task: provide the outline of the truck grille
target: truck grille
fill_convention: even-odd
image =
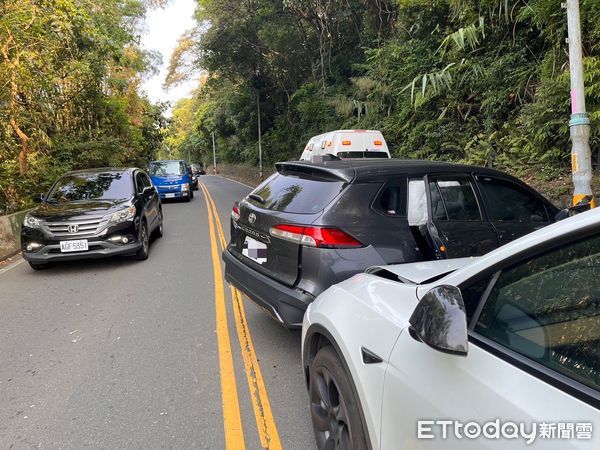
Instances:
[[[108,223],[108,217],[97,217],[84,220],[78,220],[59,222],[46,222],[45,225],[53,237],[64,238],[89,237],[94,235]]]

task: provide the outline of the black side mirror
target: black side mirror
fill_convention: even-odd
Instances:
[[[411,328],[411,335],[436,350],[447,353],[466,356],[468,351],[468,343],[466,311],[460,289],[454,286],[442,285],[434,288],[424,295],[415,309],[409,321]]]
[[[32,200],[36,203],[42,203],[44,199],[44,194],[34,194],[32,198]]]
[[[590,203],[592,196],[587,196],[575,205],[561,210],[555,215],[555,220],[559,221],[564,219],[589,210],[592,208]]]
[[[143,189],[142,194],[153,193],[157,190],[156,189],[154,186],[147,186]]]

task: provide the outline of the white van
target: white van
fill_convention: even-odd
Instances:
[[[390,158],[390,155],[387,144],[381,132],[376,130],[337,130],[312,137],[306,146],[300,158],[300,161],[310,161],[313,156],[320,155],[331,154],[343,158]]]

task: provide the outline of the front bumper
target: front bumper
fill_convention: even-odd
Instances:
[[[158,191],[161,198],[162,199],[169,199],[186,198],[190,196],[190,195],[189,191],[183,191],[165,190],[161,190],[159,187]],[[169,196],[166,195],[168,194]]]
[[[71,260],[101,258],[113,256],[134,254],[141,248],[141,244],[138,240],[139,228],[137,222],[129,221],[117,224],[101,231],[97,234],[90,236],[56,237],[39,228],[22,227],[21,236],[21,246],[24,259],[31,262],[42,263],[54,261],[66,261]],[[76,240],[83,239],[88,241],[88,251],[61,253],[60,246],[60,240]],[[125,237],[130,241],[126,244],[110,241],[120,237]],[[27,251],[28,244],[41,244],[40,249]]]
[[[122,255],[129,255],[134,254],[140,249],[142,244],[138,242],[126,244],[117,244],[109,241],[100,240],[98,241],[88,241],[88,251],[61,253],[60,248],[60,244],[51,244],[43,246],[39,251],[27,251],[23,248],[23,255],[24,259],[31,262],[42,263],[57,261],[64,261],[84,259],[94,259]]]
[[[245,294],[254,302],[266,310],[274,318],[289,328],[301,328],[304,313],[310,303],[314,301],[315,297],[301,290],[286,286],[250,268],[232,254],[227,249],[221,254],[225,264],[225,279]]]

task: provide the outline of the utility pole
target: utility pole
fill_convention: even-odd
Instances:
[[[586,111],[583,66],[579,0],[568,0],[561,5],[567,10],[569,55],[569,64],[571,88],[571,101],[572,111],[569,123],[572,146],[571,156],[572,168],[572,175],[574,187],[573,200],[573,206],[586,197],[591,196],[590,204],[592,208],[596,206],[591,187],[592,168],[591,163],[591,153],[589,145],[590,129],[590,120]]]
[[[259,158],[259,179],[262,183],[263,179],[263,175],[262,156],[261,130],[261,122],[260,105],[259,94],[257,90],[257,104],[258,126],[258,136]]]
[[[214,131],[210,134],[212,135],[213,153],[213,174],[215,175],[217,174],[216,157],[215,135]]]

